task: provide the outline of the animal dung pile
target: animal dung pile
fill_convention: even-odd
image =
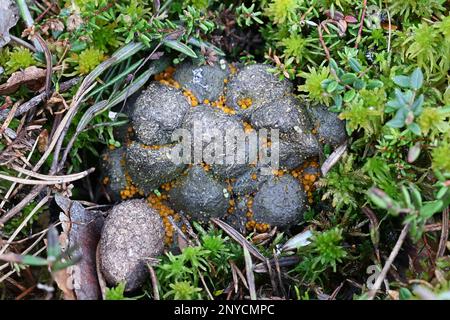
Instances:
[[[107,151],[102,155],[103,181],[111,200],[118,201],[139,198],[146,198],[145,209],[143,199],[121,202],[112,209],[102,236],[101,247],[103,266],[107,268],[106,277],[109,282],[116,282],[132,269],[143,269],[139,264],[123,267],[121,259],[131,259],[125,249],[111,244],[111,238],[119,235],[120,228],[124,229],[121,240],[125,243],[132,241],[133,259],[139,256],[153,256],[163,249],[156,243],[157,238],[172,243],[175,223],[185,230],[179,215],[204,223],[213,217],[223,219],[242,232],[265,232],[272,227],[287,228],[301,222],[305,211],[313,201],[313,186],[319,174],[317,159],[323,144],[335,147],[346,140],[345,124],[323,106],[309,106],[294,95],[292,83],[269,72],[270,66],[262,64],[239,66],[222,62],[215,65],[199,65],[193,60],[175,68],[171,67],[157,76],[126,109],[130,122],[127,130],[121,130],[122,147]],[[245,142],[243,149],[236,144],[230,144],[229,132],[242,132]],[[139,272],[126,286],[133,289],[141,276]],[[231,156],[236,157],[239,152],[243,161],[226,161]],[[228,147],[217,148],[218,141]],[[271,162],[262,161],[261,153]],[[254,146],[257,157],[252,156]],[[196,139],[199,132],[202,139]]]

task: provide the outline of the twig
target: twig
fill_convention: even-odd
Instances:
[[[253,270],[253,265],[251,257],[248,249],[244,244],[243,249],[245,262],[246,270],[247,281],[248,283],[250,295],[251,300],[257,300],[255,285],[255,282]]]
[[[231,267],[236,273],[241,280],[245,288],[247,289],[249,288],[248,285],[247,281],[245,277],[240,270],[233,261],[230,260],[229,262]]]
[[[347,141],[346,141],[338,147],[325,161],[321,166],[321,170],[322,176],[325,176],[341,158],[347,149]]]
[[[258,251],[256,247],[251,244],[248,240],[237,231],[229,225],[226,223],[216,218],[212,218],[211,221],[215,224],[219,226],[221,228],[232,238],[236,241],[243,247],[247,247],[248,251],[254,256],[260,260],[264,262],[266,261],[266,258]]]
[[[29,49],[30,50],[33,52],[35,52],[37,51],[35,47],[31,44],[27,42],[22,39],[17,37],[10,34],[10,36],[11,40],[17,44]]]
[[[156,276],[156,274],[153,267],[149,264],[148,265],[149,271],[152,284],[153,295],[153,299],[156,300],[160,300],[160,297],[158,287],[158,280]]]
[[[277,284],[272,271],[271,264],[269,259],[267,259],[266,262],[266,264],[269,276],[273,290],[273,291],[276,296],[280,296],[279,295]]]
[[[359,43],[361,39],[363,27],[364,25],[364,21],[366,12],[367,4],[367,0],[363,0],[363,6],[362,10],[360,26],[359,28],[357,37],[355,43],[355,48],[358,48]]]
[[[391,40],[392,34],[391,23],[391,19],[389,9],[387,6],[386,10],[388,18],[388,29],[389,27],[388,33],[388,37],[387,52],[389,53],[391,49]]]
[[[26,225],[28,222],[39,209],[46,204],[50,196],[46,196],[38,203],[28,215],[22,222],[18,228],[13,233],[5,244],[0,250],[0,255],[3,254],[15,238]]]
[[[372,301],[383,282],[393,262],[397,256],[399,252],[408,233],[410,224],[408,223],[407,223],[402,230],[400,235],[392,251],[381,272],[377,278],[372,289],[373,290],[370,290],[368,294],[368,299]]]
[[[42,180],[55,181],[60,181],[60,178],[64,177],[65,178],[72,179],[76,179],[76,180],[84,178],[86,176],[84,172],[80,172],[78,173],[61,176],[47,175],[40,174],[20,167],[15,165],[11,165],[11,168],[21,173],[34,178]],[[88,169],[93,171],[93,167],[92,169]]]
[[[369,218],[370,224],[369,229],[370,227],[370,232],[372,243],[374,247],[376,256],[378,263],[381,263],[381,258],[378,245],[379,245],[379,222],[375,214],[369,207],[366,206],[362,208],[362,212]]]
[[[209,300],[214,300],[214,298],[209,289],[205,281],[203,276],[200,271],[198,273],[201,281],[207,293],[209,298],[211,299]]]
[[[344,280],[333,292],[330,297],[329,300],[336,300],[336,298],[338,294],[342,288],[345,282]]]
[[[43,49],[46,61],[46,74],[45,93],[46,97],[44,98],[49,99],[51,94],[51,88],[52,68],[52,56],[48,47],[46,43],[39,34],[40,33],[36,33],[34,36],[37,40]]]
[[[275,266],[277,273],[278,279],[280,286],[280,288],[282,292],[283,297],[286,297],[286,290],[285,290],[281,275],[281,271],[279,262],[278,257],[276,254],[275,249],[274,251],[274,258]]]
[[[46,180],[33,180],[21,178],[13,177],[6,175],[0,174],[0,178],[5,180],[23,184],[28,185],[50,185],[66,183],[81,179],[83,178],[95,170],[95,168],[92,168],[85,171],[78,173],[79,176],[72,177],[64,176],[53,176],[39,175],[47,177]]]
[[[17,117],[27,112],[38,105],[44,100],[46,94],[47,93],[43,92],[34,97],[28,101],[19,106],[14,116]],[[60,84],[59,92],[63,92],[68,90],[80,81],[81,77],[76,77],[71,79]],[[8,110],[3,110],[1,111],[0,112],[0,121],[5,120],[9,112]]]
[[[50,3],[46,6],[48,7],[35,19],[35,23],[39,22],[53,7],[56,4],[52,3]]]
[[[13,217],[17,214],[27,205],[44,189],[45,185],[36,185],[30,192],[14,207],[7,212],[0,220],[0,229],[3,228],[4,224]]]
[[[17,184],[18,183],[12,183],[10,187],[1,203],[0,204],[0,209],[3,208],[3,207],[13,192]],[[38,143],[38,139],[37,138],[26,160],[29,162],[35,150]],[[20,177],[23,175],[20,173],[19,172],[18,177]],[[24,168],[26,165],[27,164],[24,164]]]
[[[2,135],[7,128],[8,128],[10,123],[14,117],[16,111],[19,106],[20,102],[16,102],[10,110],[6,119],[0,128],[0,135]]]
[[[442,214],[442,223],[440,240],[438,250],[436,254],[436,260],[443,256],[445,252],[446,246],[446,242],[448,241],[449,229],[449,207],[445,208]]]
[[[323,38],[322,28],[322,24],[321,22],[318,26],[318,30],[319,40],[325,52],[326,58],[329,62],[331,59],[331,58],[329,50],[327,47]]]

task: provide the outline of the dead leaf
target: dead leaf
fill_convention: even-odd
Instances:
[[[65,301],[66,300],[76,300],[76,298],[73,289],[73,280],[70,271],[67,269],[64,269],[53,272],[53,277],[58,286],[61,291],[63,291]]]
[[[78,13],[74,13],[70,15],[67,20],[67,29],[69,32],[73,31],[77,29],[83,24],[83,20],[82,19]]]
[[[391,24],[390,28],[389,28],[389,23],[387,23],[383,22],[382,24],[381,22],[381,26],[384,30],[388,30],[391,29],[391,31],[394,31],[398,29],[399,28],[395,25]]]
[[[76,246],[77,248],[72,255],[79,255],[83,258],[78,264],[73,266],[73,285],[76,296],[78,300],[95,300],[101,298],[102,294],[97,276],[96,263],[96,250],[104,220],[103,215],[99,212],[87,210],[77,201],[73,201],[57,193],[55,199],[56,202],[64,212],[60,216],[64,233],[68,234],[68,247]]]
[[[46,151],[47,147],[49,134],[47,129],[45,129],[39,134],[38,139],[38,151],[42,154]]]
[[[306,230],[298,234],[291,238],[282,246],[281,251],[288,251],[298,249],[299,247],[303,247],[308,245],[312,242],[308,240],[313,236],[311,235],[313,235],[311,230],[307,229]]]
[[[399,292],[395,290],[388,290],[388,294],[391,299],[394,300],[399,300]]]
[[[353,24],[358,22],[358,21],[355,17],[348,15],[344,17],[345,21],[348,23],[349,23]]]
[[[257,300],[256,290],[255,281],[253,270],[253,264],[252,259],[248,250],[246,246],[243,246],[244,257],[245,263],[247,280],[249,287],[250,296],[251,300]]]
[[[223,229],[226,233],[243,247],[246,247],[251,254],[257,258],[262,261],[266,261],[266,258],[259,252],[257,248],[253,245],[243,236],[237,231],[229,225],[223,221],[220,220],[216,218],[212,218],[211,221],[218,226]]]
[[[9,0],[0,0],[0,48],[4,47],[7,44],[11,41],[11,38],[9,32],[10,29],[15,26],[19,18],[18,8],[15,4],[15,1]]]
[[[331,169],[339,160],[345,152],[347,148],[347,142],[344,142],[344,143],[334,150],[334,151],[325,161],[322,165],[321,170],[323,176],[327,176],[326,175]]]
[[[30,66],[24,70],[15,72],[9,78],[6,83],[0,85],[0,94],[10,94],[15,92],[22,85],[26,85],[29,89],[33,91],[37,91],[42,88],[44,82],[46,77],[46,70],[34,66]]]

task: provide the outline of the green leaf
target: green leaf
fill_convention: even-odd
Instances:
[[[401,128],[405,125],[406,113],[404,109],[401,109],[397,111],[397,112],[393,119],[392,119],[385,124],[388,126],[394,128]]]
[[[356,72],[360,72],[362,70],[362,66],[360,65],[359,61],[354,58],[350,58],[349,60],[349,64],[353,71],[354,70]]]
[[[357,90],[361,90],[365,88],[366,84],[364,80],[360,79],[356,79],[353,84],[353,87]]]
[[[413,296],[410,290],[406,288],[400,288],[399,293],[399,299],[402,300],[409,300]]]
[[[47,260],[43,258],[30,255],[23,255],[21,259],[21,263],[26,265],[33,266],[44,266],[48,264]]]
[[[406,205],[408,208],[411,207],[411,199],[410,194],[406,187],[403,185],[402,184],[401,189],[403,196],[403,198],[406,204]]]
[[[330,67],[336,71],[339,69],[339,68],[335,60],[334,59],[330,59],[329,66],[330,64]]]
[[[436,196],[437,199],[442,199],[445,195],[449,189],[449,187],[442,187],[438,192]]]
[[[328,93],[331,93],[335,91],[338,86],[338,82],[334,80],[332,80],[328,85],[326,89]]]
[[[400,90],[396,88],[394,91],[395,91],[395,96],[398,101],[398,105],[399,104],[403,106],[408,104],[407,98],[405,94]]]
[[[395,84],[396,84],[401,87],[405,88],[409,88],[410,86],[410,77],[402,75],[398,75],[400,76],[395,76],[393,80]]]
[[[112,288],[107,288],[106,290],[105,299],[108,300],[123,300],[125,299],[124,295],[125,289],[125,282],[120,282],[116,287]]]
[[[420,68],[416,68],[412,74],[411,73],[410,80],[411,88],[417,90],[421,88],[423,84],[423,74]]]
[[[393,206],[393,202],[391,198],[384,192],[381,190],[377,188],[372,188],[370,189],[369,189],[367,194],[374,204],[383,209],[388,209],[392,207]]]
[[[384,85],[382,81],[378,80],[376,80],[370,79],[372,80],[368,80],[367,87],[368,90],[372,90],[376,88],[380,88]]]
[[[415,207],[421,207],[422,205],[422,197],[420,192],[415,185],[411,183],[410,186],[410,191]]]
[[[74,265],[81,261],[82,257],[81,256],[77,256],[67,261],[61,262],[63,261],[58,261],[52,265],[52,271],[58,271]]]
[[[342,97],[341,95],[337,95],[335,96],[334,97],[335,106],[339,111],[342,107]]]
[[[177,40],[165,40],[163,41],[164,45],[165,45],[170,48],[180,52],[188,56],[193,58],[197,58],[197,56],[195,52],[188,46]]]
[[[350,90],[345,93],[343,98],[344,102],[350,102],[355,97],[356,93],[356,91],[352,89],[353,90]]]
[[[321,84],[321,88],[325,90],[332,81],[336,81],[331,79],[330,79],[326,79],[322,81]]]
[[[413,133],[418,136],[422,135],[421,134],[421,130],[419,125],[415,123],[410,123],[412,124],[408,125],[408,129]]]
[[[436,213],[442,210],[444,204],[442,200],[436,200],[432,201],[424,202],[424,206],[420,209],[420,215],[425,218],[429,218],[435,214]]]
[[[419,116],[422,113],[423,107],[422,108],[424,101],[424,96],[422,93],[414,102],[411,108],[415,116]]]
[[[386,105],[387,107],[385,111],[386,113],[390,113],[399,109],[404,106],[396,99],[393,100],[389,100]]]
[[[353,83],[357,78],[357,76],[355,74],[351,73],[345,73],[341,78],[341,80],[344,84],[349,85]]]

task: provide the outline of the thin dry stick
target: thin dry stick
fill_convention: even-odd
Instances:
[[[84,172],[80,172],[78,173],[60,176],[50,175],[45,175],[34,172],[20,167],[15,165],[11,165],[11,168],[21,173],[34,178],[42,180],[55,181],[59,181],[61,177],[63,177],[67,179],[80,179],[85,177],[85,176]],[[88,170],[93,170],[93,168],[92,168]]]
[[[20,104],[20,102],[16,102],[11,109],[8,114],[6,119],[2,125],[0,129],[0,135],[8,128],[10,123],[14,117],[16,111]]]
[[[323,38],[322,25],[322,23],[321,22],[318,26],[318,30],[319,40],[325,52],[326,58],[329,62],[331,58],[329,50],[327,47]]]
[[[3,208],[6,203],[11,195],[14,191],[16,187],[17,183],[15,182],[11,184],[11,185],[0,204],[0,209]],[[22,166],[25,167],[27,162],[28,164],[36,148],[39,141],[36,139],[28,156],[25,161],[26,163]],[[20,177],[23,175],[20,173],[19,172],[18,177]]]
[[[46,233],[43,233],[25,250],[20,254],[24,255],[28,253],[45,237]],[[0,271],[8,267],[9,265],[9,263],[6,263],[0,266]]]
[[[82,93],[78,91],[72,102],[69,111],[65,115],[55,132],[54,136],[52,140],[49,144],[46,151],[44,153],[41,158],[38,162],[33,169],[33,171],[37,171],[45,162],[52,152],[59,139],[62,137],[62,133],[65,131],[66,127],[71,121],[73,117],[76,113],[81,102],[83,98],[88,92],[94,88],[95,83],[92,85]],[[59,155],[54,154],[54,157],[59,156]],[[81,87],[79,90],[80,91]]]
[[[33,188],[28,195],[23,198],[19,203],[5,214],[0,220],[0,229],[3,228],[4,224],[17,214],[27,205],[44,189],[45,185],[38,185],[34,187]]]
[[[276,253],[274,248],[273,252],[274,256],[274,260],[277,273],[280,286],[280,288],[282,292],[283,297],[286,297],[286,291],[284,287],[284,285],[282,279],[280,266],[277,254]]]
[[[40,236],[43,234],[46,234],[49,229],[50,228],[46,228],[41,231],[24,238],[22,238],[22,239],[10,242],[8,240],[8,243],[13,244],[19,244],[23,243]],[[62,222],[58,222],[53,225],[55,227],[56,227],[61,224],[62,224]]]
[[[246,270],[247,281],[248,283],[250,295],[251,300],[257,300],[256,292],[254,275],[253,270],[253,266],[252,259],[249,252],[248,248],[244,245],[243,247],[244,255]]]
[[[44,99],[46,95],[46,92],[44,91],[34,97],[28,101],[19,106],[14,116],[17,117],[32,109],[41,103]],[[68,90],[80,81],[81,77],[76,77],[60,84],[59,91],[60,92],[64,92]],[[3,110],[1,111],[0,112],[0,121],[5,120],[9,112],[8,110]]]
[[[12,270],[4,276],[1,278],[0,279],[0,283],[1,283],[8,278],[17,271],[15,270],[17,269],[14,269]],[[44,246],[35,253],[34,252],[33,256],[36,256],[45,250],[46,250],[46,246]]]
[[[154,300],[160,300],[160,297],[158,287],[158,280],[156,276],[156,274],[153,267],[149,264],[148,265],[149,271],[152,284],[153,296]]]
[[[76,177],[58,176],[45,176],[48,177],[46,180],[32,180],[21,178],[14,177],[6,175],[0,174],[0,179],[2,179],[27,185],[50,185],[66,183],[81,179],[91,173],[96,169],[92,168],[85,171],[79,173],[80,175]],[[59,177],[56,179],[54,178]]]
[[[45,55],[46,63],[46,72],[45,93],[45,97],[46,99],[50,98],[51,92],[51,87],[52,67],[53,69],[52,62],[52,56],[46,42],[45,42],[39,34],[40,33],[36,33],[35,32],[34,37],[39,43],[43,49]]]
[[[389,53],[391,49],[391,38],[392,34],[391,23],[390,11],[389,13],[388,7],[386,10],[388,18],[388,29],[389,27],[388,33],[388,37],[387,52]]]
[[[271,264],[269,259],[267,259],[266,262],[266,264],[270,279],[274,294],[277,296],[279,296],[279,294],[277,284],[272,271]]]
[[[359,43],[361,39],[365,16],[367,5],[367,0],[364,0],[363,3],[362,13],[361,18],[360,26],[359,28],[357,37],[355,43],[355,48],[358,48]]]
[[[31,44],[27,42],[22,39],[17,37],[10,34],[11,41],[26,48],[27,48],[33,52],[35,52],[37,51],[35,47]]]
[[[368,300],[373,300],[382,283],[383,283],[386,276],[393,262],[397,256],[399,252],[408,233],[410,224],[408,223],[407,223],[402,230],[400,235],[392,251],[381,272],[377,278],[372,289],[372,290],[369,291],[368,296]]]
[[[38,203],[23,221],[10,237],[5,244],[0,250],[0,255],[3,254],[15,238],[26,225],[28,222],[39,209],[46,204],[50,196],[46,196]]]
[[[449,230],[449,207],[445,208],[442,214],[442,218],[441,235],[438,250],[436,256],[436,260],[443,256],[445,252],[446,244],[448,240]]]
[[[211,299],[209,300],[214,300],[214,298],[209,289],[205,281],[203,276],[200,271],[198,273],[201,281],[207,293],[209,298]]]

